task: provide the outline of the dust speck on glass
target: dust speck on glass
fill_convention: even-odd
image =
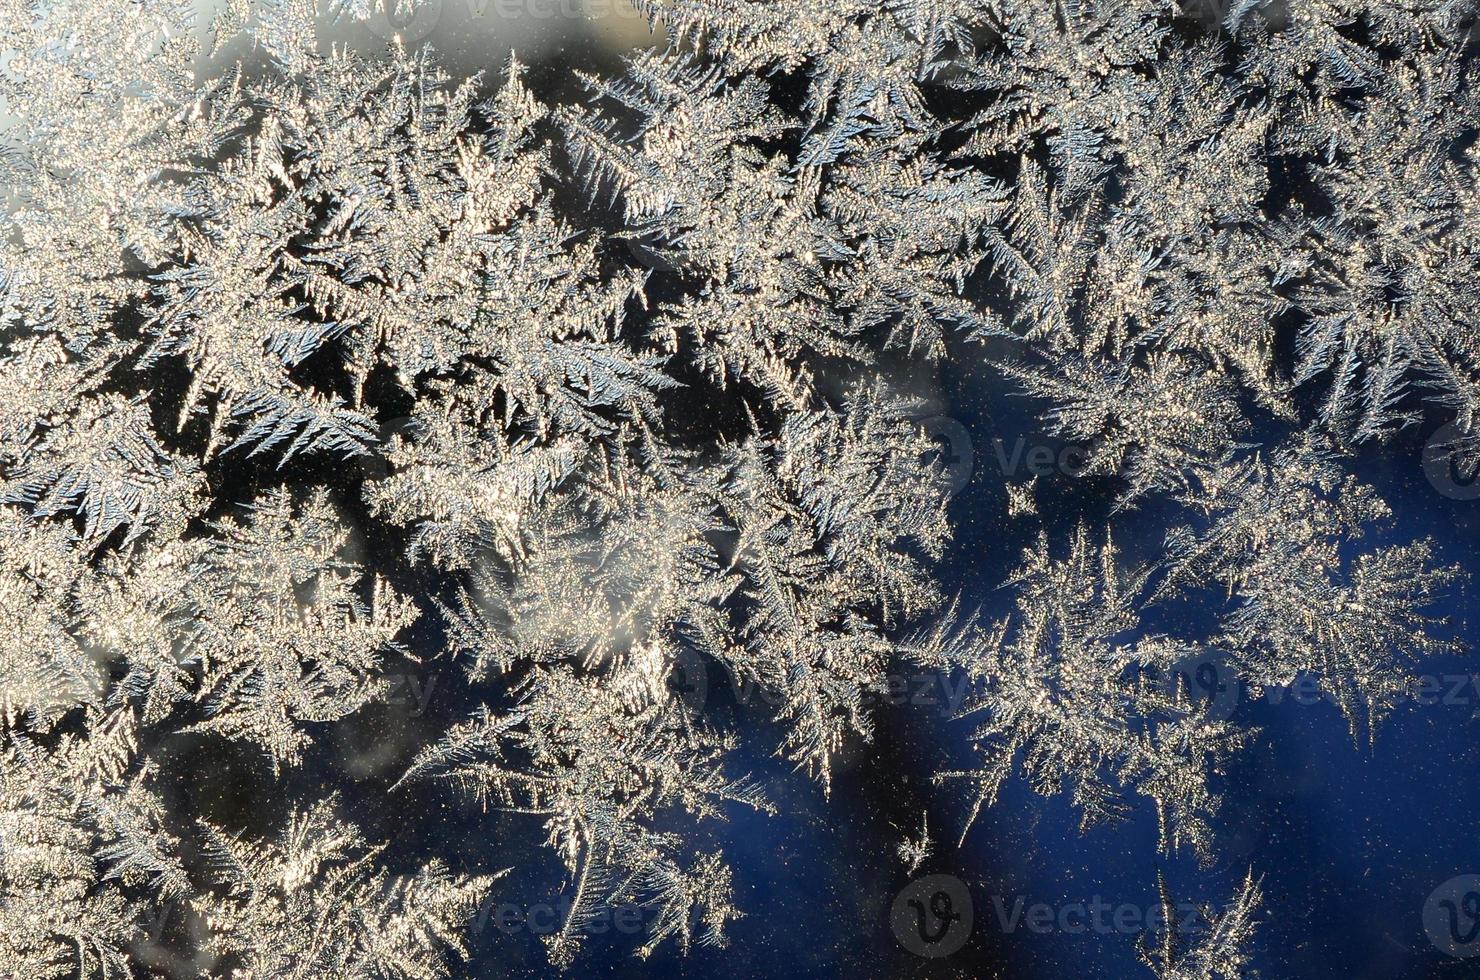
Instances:
[[[1480,86],[1473,0],[0,0],[0,979],[425,980],[551,976],[1283,979],[1467,976],[1480,952],[1480,690],[1471,574],[1480,532]]]

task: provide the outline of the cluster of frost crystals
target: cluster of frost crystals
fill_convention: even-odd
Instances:
[[[1129,643],[1117,641],[1137,632],[1137,596],[1144,591],[1145,574],[1123,571],[1111,542],[1095,548],[1081,525],[1063,561],[1048,555],[1046,540],[1025,555],[1024,566],[1010,579],[1019,594],[1019,609],[964,660],[969,672],[983,683],[965,710],[985,716],[974,738],[984,755],[978,770],[941,774],[943,779],[966,778],[975,787],[975,809],[991,803],[1018,760],[1038,790],[1052,793],[1069,782],[1086,824],[1122,814],[1121,789],[1133,788],[1156,803],[1165,848],[1188,842],[1206,854],[1211,847],[1209,819],[1218,802],[1207,782],[1218,761],[1239,745],[1240,734],[1225,721],[1211,719],[1179,700],[1177,691],[1143,681],[1147,676],[1172,671],[1185,655],[1185,647],[1162,637],[1136,637]]]
[[[1249,875],[1231,904],[1219,914],[1203,907],[1196,910],[1203,933],[1193,941],[1180,934],[1177,926],[1170,925],[1160,930],[1160,934],[1150,933],[1143,936],[1140,951],[1142,962],[1151,969],[1157,980],[1238,980],[1252,976],[1247,949],[1255,924],[1255,915],[1262,899],[1261,883]],[[1158,874],[1157,883],[1160,900],[1161,923],[1178,923],[1179,911],[1163,878]]]
[[[516,60],[485,76],[451,79],[428,47],[369,56],[322,42],[311,0],[229,0],[206,34],[248,60],[205,74],[189,6],[175,0],[0,0],[0,91],[11,115],[0,166],[0,953],[3,976],[446,977],[469,949],[459,930],[499,880],[433,859],[407,873],[355,825],[341,796],[272,801],[252,835],[186,810],[173,745],[202,745],[277,779],[301,767],[335,725],[388,697],[392,677],[420,656],[461,665],[474,713],[400,761],[387,798],[435,801],[443,786],[542,826],[573,909],[548,941],[552,962],[570,964],[603,904],[636,901],[657,912],[636,952],[725,942],[736,874],[700,835],[737,807],[773,810],[762,785],[733,770],[732,748],[759,739],[829,789],[841,751],[874,735],[873,695],[898,659],[965,672],[976,765],[938,778],[970,789],[964,829],[1018,772],[1044,793],[1068,791],[1089,822],[1154,808],[1164,849],[1216,850],[1219,767],[1251,734],[1144,675],[1172,676],[1189,650],[1215,646],[1252,685],[1316,674],[1336,692],[1355,735],[1395,709],[1410,665],[1447,644],[1428,607],[1456,577],[1422,540],[1381,546],[1362,539],[1390,510],[1344,470],[1346,457],[1440,412],[1458,425],[1458,464],[1480,464],[1480,210],[1470,0],[1241,0],[1218,7],[1196,0],[637,0],[660,39],[613,77],[579,72],[585,103],[546,105]],[[1157,561],[1131,567],[1105,528],[1046,526],[1009,582],[1015,609],[991,627],[959,613],[932,576],[952,537],[945,488],[903,377],[950,359],[1031,400],[1045,430],[1087,446],[1087,476],[1112,490],[1114,519],[1154,501],[1176,514]],[[1244,977],[1259,888],[1251,880],[1195,946],[1169,933],[1142,951],[1158,977]],[[773,694],[774,727],[736,731],[674,690],[685,662]],[[1184,602],[1214,608],[1204,636],[1149,633],[1147,611]],[[926,823],[898,852],[912,870],[934,852]],[[1012,517],[1037,517],[1032,486],[1012,485]]]

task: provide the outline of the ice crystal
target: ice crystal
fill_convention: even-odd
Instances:
[[[1197,911],[1203,930],[1194,940],[1180,934],[1183,919],[1164,880],[1158,874],[1161,920],[1165,924],[1158,941],[1152,941],[1155,937],[1144,937],[1141,952],[1142,960],[1160,980],[1239,980],[1250,975],[1246,948],[1256,925],[1253,918],[1262,900],[1261,883],[1250,876],[1246,878],[1238,894],[1227,908],[1217,914],[1204,908]]]
[[[692,732],[667,696],[630,701],[611,688],[562,669],[533,674],[518,708],[502,717],[485,709],[416,758],[406,777],[447,779],[484,804],[544,817],[549,846],[559,855],[572,879],[573,903],[558,932],[546,939],[555,962],[566,963],[575,955],[584,927],[600,904],[634,900],[657,908],[657,918],[641,953],[647,954],[668,936],[675,936],[686,950],[691,942],[722,944],[724,923],[738,914],[731,902],[730,871],[717,853],[694,856],[687,868],[677,862],[677,839],[651,826],[664,810],[681,809],[696,818],[718,818],[726,801],[766,807],[757,789],[746,781],[726,779],[718,767],[725,744]]]
[[[1389,517],[1390,509],[1367,487],[1342,471],[1319,446],[1295,445],[1270,461],[1257,456],[1221,467],[1190,495],[1193,507],[1205,515],[1201,528],[1186,526],[1174,529],[1167,540],[1171,572],[1162,587],[1164,591],[1217,582],[1231,599],[1222,620],[1221,646],[1232,651],[1241,674],[1257,684],[1283,686],[1302,674],[1319,675],[1335,695],[1356,736],[1360,727],[1372,728],[1402,699],[1408,686],[1407,667],[1451,645],[1435,632],[1438,621],[1423,612],[1459,574],[1458,567],[1434,567],[1431,541],[1356,549],[1356,543],[1373,523]]]
[[[210,934],[207,946],[229,976],[242,978],[389,977],[399,980],[440,980],[449,976],[447,952],[468,955],[457,930],[474,912],[495,876],[468,877],[455,875],[436,860],[411,875],[394,879],[374,864],[380,849],[369,847],[357,829],[334,817],[335,799],[329,798],[291,816],[279,841],[253,843],[204,824],[205,849],[221,892],[205,892],[199,903]]]
[[[940,780],[967,780],[975,795],[968,827],[979,809],[994,802],[1003,782],[1019,764],[1038,792],[1070,791],[1086,825],[1124,815],[1123,788],[1151,799],[1161,824],[1164,848],[1187,842],[1206,853],[1211,844],[1209,822],[1219,802],[1207,783],[1209,774],[1243,739],[1237,728],[1180,704],[1173,689],[1143,682],[1149,672],[1170,670],[1185,653],[1175,642],[1159,637],[1136,637],[1138,600],[1145,587],[1145,570],[1123,570],[1112,544],[1092,545],[1086,528],[1077,529],[1065,560],[1052,557],[1046,540],[1025,554],[1023,566],[1011,579],[1019,594],[1017,614],[995,627],[962,665],[982,683],[963,711],[980,719],[973,737],[983,756],[979,770],[940,773]]]

